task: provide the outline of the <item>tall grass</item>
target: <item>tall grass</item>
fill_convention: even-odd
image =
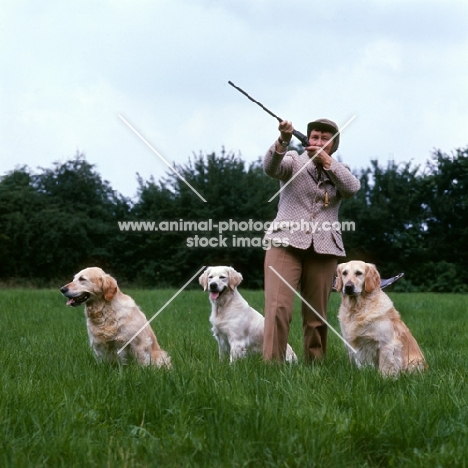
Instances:
[[[83,308],[68,308],[57,290],[1,290],[0,295],[0,386],[0,466],[10,467],[73,466],[124,467],[280,467],[467,466],[468,406],[467,366],[468,346],[467,296],[434,294],[391,294],[397,308],[421,345],[430,367],[424,374],[385,380],[370,368],[360,371],[350,366],[343,343],[331,332],[327,359],[319,365],[309,366],[302,363],[282,366],[264,363],[260,357],[252,357],[232,364],[218,359],[217,346],[210,330],[208,298],[200,291],[183,291],[152,323],[161,345],[171,354],[174,369],[167,371],[130,366],[121,368],[96,363],[88,345]],[[149,317],[156,313],[176,290],[126,291],[132,295]],[[290,341],[298,356],[302,356],[300,313],[298,301],[295,308]],[[263,292],[242,291],[245,298],[258,310],[263,309]],[[336,317],[340,297],[333,293],[329,311],[329,321],[338,329]]]

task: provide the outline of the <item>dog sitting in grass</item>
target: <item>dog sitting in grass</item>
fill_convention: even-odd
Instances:
[[[395,308],[391,300],[380,288],[380,275],[374,265],[360,261],[352,261],[338,265],[335,289],[342,294],[342,300],[338,315],[343,337],[357,352],[347,349],[351,360],[359,367],[369,365],[378,368],[381,374],[387,376],[395,376],[401,372],[421,371],[428,367],[417,342]]]
[[[212,332],[218,343],[219,357],[229,356],[231,363],[238,358],[243,358],[250,353],[262,353],[263,349],[264,327],[264,317],[250,306],[238,291],[237,287],[242,281],[242,275],[231,267],[223,266],[216,266],[207,268],[199,278],[199,282],[205,291],[208,290],[211,307],[210,321],[212,325]],[[296,355],[289,344],[285,358],[287,362],[297,361]]]
[[[72,282],[67,284],[60,289],[61,293],[68,299],[67,305],[76,307],[84,304],[88,334],[91,346],[98,360],[126,364],[129,360],[133,360],[142,365],[154,365],[158,367],[171,367],[170,358],[166,351],[161,349],[154,333],[144,314],[135,303],[131,297],[122,293],[119,288],[115,279],[96,266],[82,270],[76,274]]]

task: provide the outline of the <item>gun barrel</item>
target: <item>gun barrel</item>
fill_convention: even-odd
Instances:
[[[258,101],[251,97],[250,95],[230,81],[227,82],[236,89],[243,94],[250,100],[258,105],[264,110],[272,116],[274,117],[280,122],[283,120],[268,109],[262,104]]]
[[[280,122],[284,121],[258,101],[253,98],[241,88],[237,86],[232,82],[228,80],[228,84],[229,84],[243,94],[250,100],[258,105],[265,111],[269,114],[274,117]],[[309,146],[308,138],[303,134],[297,130],[293,130],[293,135],[298,138],[304,147]]]

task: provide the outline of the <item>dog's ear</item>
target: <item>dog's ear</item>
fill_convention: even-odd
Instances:
[[[341,292],[343,287],[343,283],[341,274],[343,269],[344,263],[342,263],[337,266],[336,274],[336,278],[334,288],[339,292]]]
[[[369,293],[376,289],[376,288],[380,287],[380,275],[375,265],[368,263],[366,263],[365,285],[365,293]]]
[[[228,280],[229,278],[229,285],[230,289],[234,290],[241,282],[243,279],[242,275],[231,267],[229,267]]]
[[[199,282],[202,287],[203,287],[204,291],[206,291],[208,284],[209,268],[207,268],[202,274],[199,278]]]
[[[102,279],[102,291],[104,295],[104,299],[107,301],[111,301],[116,294],[118,290],[118,288],[117,283],[115,279],[109,275],[105,275]]]

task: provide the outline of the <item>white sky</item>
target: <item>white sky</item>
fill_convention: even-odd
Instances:
[[[146,179],[153,175],[157,180],[169,170],[123,122],[119,114],[134,126],[162,156],[172,163],[185,164],[193,154],[219,152],[224,147],[251,162],[264,154],[277,135],[277,121],[226,83],[231,80],[281,117],[290,120],[304,133],[308,121],[326,116],[342,126],[355,114],[355,120],[344,130],[338,155],[354,169],[370,166],[370,160],[425,163],[435,148],[449,153],[468,144],[468,3],[464,0],[364,0],[360,1],[264,0],[152,0],[43,1],[3,0],[0,9],[0,176],[18,166],[51,167],[54,161],[65,161],[81,151],[118,193],[133,197],[137,189],[136,172]]]

